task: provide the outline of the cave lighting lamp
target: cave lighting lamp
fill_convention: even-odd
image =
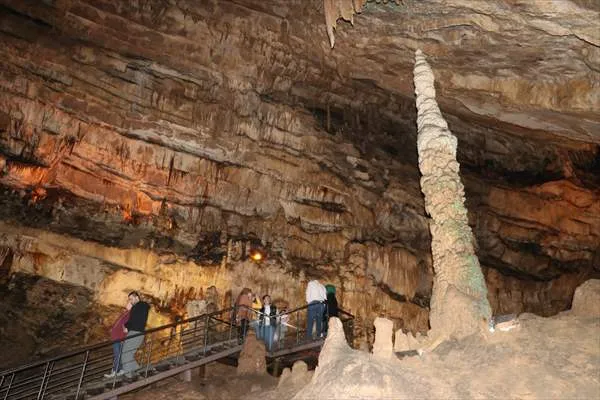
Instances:
[[[261,251],[255,249],[251,251],[250,256],[251,259],[256,262],[261,262],[259,261],[263,260],[264,256]]]

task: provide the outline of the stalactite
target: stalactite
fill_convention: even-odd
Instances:
[[[330,42],[331,48],[333,48],[335,43],[334,31],[338,19],[341,18],[353,24],[353,15],[356,13],[360,13],[363,6],[367,0],[324,0],[324,9],[327,31]]]
[[[333,48],[335,43],[334,29],[336,29],[338,19],[340,18],[353,24],[353,15],[356,14],[361,13],[363,6],[369,1],[374,1],[372,0],[323,0],[323,3],[325,16],[327,32],[330,42],[331,48]],[[374,0],[378,3],[382,2],[387,3],[391,1],[397,4],[401,4],[401,0]]]
[[[430,321],[433,338],[462,337],[487,327],[487,323],[491,317],[491,309],[487,297],[487,290],[482,272],[474,250],[474,237],[468,222],[464,190],[459,174],[459,165],[456,158],[457,140],[448,128],[435,99],[434,75],[422,52],[417,49],[414,72],[414,80],[416,96],[418,135],[417,142],[420,170],[422,175],[421,188],[424,194],[426,211],[431,216],[430,229],[432,236],[432,251],[435,274],[431,302]]]

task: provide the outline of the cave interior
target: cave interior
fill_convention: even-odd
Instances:
[[[117,2],[110,0],[0,0],[0,340],[9,342],[23,330],[22,351],[4,354],[0,364],[32,359],[72,346],[102,339],[116,309],[123,304],[129,290],[139,290],[153,305],[152,323],[157,324],[185,315],[187,301],[204,298],[218,308],[228,306],[244,286],[294,307],[303,303],[306,280],[315,279],[337,286],[340,306],[357,316],[357,337],[372,343],[372,321],[380,315],[393,320],[397,329],[426,333],[433,277],[429,223],[420,186],[413,70],[415,49],[424,51],[436,77],[437,100],[452,133],[458,138],[458,157],[469,219],[494,315],[529,312],[548,317],[569,308],[576,286],[600,275],[600,8],[595,1],[527,2],[496,0],[484,2],[418,0],[390,1],[314,0],[140,0]],[[248,257],[258,250],[265,256],[259,262]],[[62,339],[51,336],[57,329],[67,332]]]

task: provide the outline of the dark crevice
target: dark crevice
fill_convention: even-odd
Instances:
[[[422,308],[429,308],[430,298],[426,297],[421,294],[417,294],[412,298],[409,299],[407,296],[396,292],[388,285],[382,282],[377,282],[376,286],[392,299],[398,302],[404,303],[408,302],[416,305]]]

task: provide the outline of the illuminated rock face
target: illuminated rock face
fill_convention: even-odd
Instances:
[[[219,303],[226,306],[244,285],[296,305],[303,304],[304,281],[313,277],[336,285],[341,306],[358,316],[359,337],[370,336],[373,318],[382,315],[394,320],[397,328],[426,331],[432,283],[431,241],[419,181],[412,75],[412,52],[422,41],[439,78],[438,102],[460,144],[457,155],[464,181],[469,214],[494,311],[552,313],[568,307],[575,286],[598,270],[600,231],[598,186],[597,90],[597,51],[584,26],[593,10],[583,9],[571,19],[559,10],[555,23],[571,26],[586,42],[571,36],[543,35],[522,20],[515,24],[527,35],[517,39],[500,34],[517,11],[501,7],[473,16],[469,5],[449,2],[447,11],[424,2],[390,7],[367,2],[354,20],[354,27],[337,24],[335,49],[331,52],[320,1],[304,2],[242,0],[235,2],[146,2],[78,1],[28,2],[4,0],[0,10],[0,283],[16,270],[88,287],[102,304],[121,305],[124,292],[137,287],[176,314],[185,312],[185,299],[202,298],[212,285],[219,291]],[[265,262],[249,262],[248,253],[258,246],[266,253]],[[569,55],[569,61],[551,56],[551,50]],[[544,8],[544,1],[520,7]]]

